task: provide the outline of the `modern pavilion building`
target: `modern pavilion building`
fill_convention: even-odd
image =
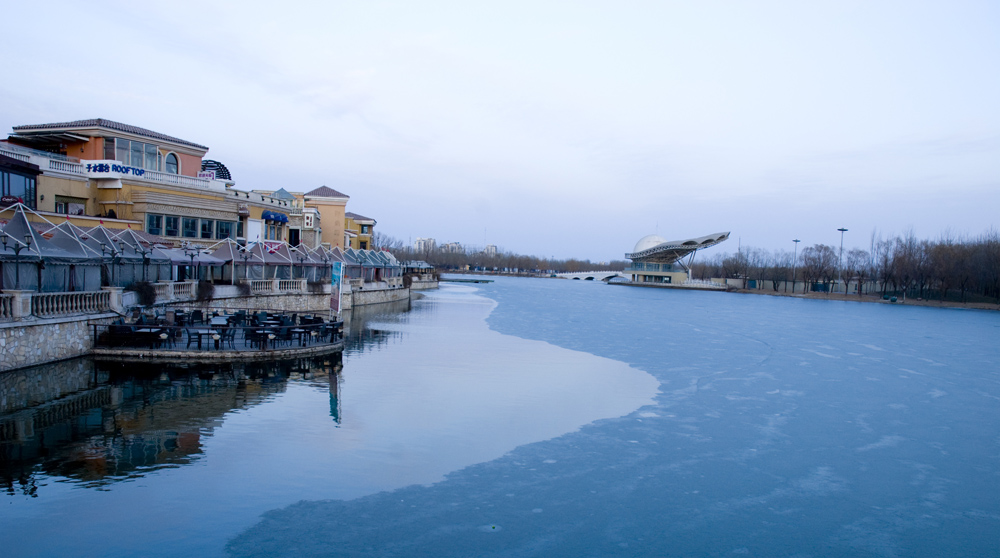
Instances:
[[[633,261],[624,271],[631,276],[631,281],[642,283],[680,284],[690,279],[690,266],[697,251],[716,245],[728,239],[730,232],[721,232],[697,238],[669,241],[657,235],[647,235],[637,242],[632,252],[624,256]]]

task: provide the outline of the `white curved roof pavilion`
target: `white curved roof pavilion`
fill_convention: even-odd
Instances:
[[[691,255],[698,250],[716,245],[728,239],[731,232],[727,231],[689,239],[668,241],[656,235],[649,235],[644,237],[637,242],[632,253],[628,253],[624,256],[634,262],[668,264],[678,262],[685,257]]]

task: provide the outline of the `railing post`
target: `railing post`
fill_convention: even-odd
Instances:
[[[107,287],[102,287],[102,291],[105,291],[109,293],[109,309],[120,314],[124,313],[123,296],[124,288],[109,286]]]
[[[163,292],[165,296],[162,302],[168,302],[174,299],[173,285],[173,281],[169,280],[159,280],[157,285],[166,285],[157,289],[157,295],[159,299],[160,292]],[[157,302],[161,302],[158,299]]]
[[[198,282],[195,280],[184,282],[188,285],[187,292],[187,299],[192,300],[196,297],[197,287],[197,283]]]
[[[33,291],[15,290],[6,290],[5,294],[12,295],[11,306],[11,314],[13,319],[22,319],[31,316],[31,300]]]

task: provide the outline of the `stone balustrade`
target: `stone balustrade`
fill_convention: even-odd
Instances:
[[[137,304],[137,298],[134,292],[125,292],[119,287],[103,287],[101,291],[49,293],[9,290],[0,295],[0,321],[15,321],[31,317],[46,318],[113,312],[123,313]],[[193,301],[197,298],[197,281],[176,282],[164,281],[153,285],[157,304]],[[306,279],[270,279],[249,281],[252,295],[305,294],[308,286]]]
[[[110,293],[106,291],[89,291],[87,292],[40,293],[30,293],[31,314],[37,317],[46,318],[66,315],[100,313],[110,311]]]
[[[169,282],[161,282],[153,285],[157,301],[162,300],[173,298],[173,284]]]
[[[2,294],[0,297],[0,320],[8,320],[13,319],[13,315],[14,295]]]
[[[272,293],[275,289],[274,280],[251,280],[250,283],[251,292],[255,294]]]

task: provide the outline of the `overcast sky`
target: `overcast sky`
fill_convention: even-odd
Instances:
[[[791,250],[793,242],[839,244],[838,227],[848,227],[845,246],[866,246],[874,228],[892,234],[912,229],[920,237],[979,234],[996,225],[1000,202],[1000,2],[521,2],[396,2],[196,1],[165,2],[20,2],[4,7],[4,79],[0,81],[0,131],[18,125],[106,117],[210,146],[208,157],[228,165],[239,188],[307,191],[324,184],[352,196],[347,209],[378,220],[376,229],[407,241],[422,236],[543,256],[619,259],[646,233],[671,239],[732,230],[732,239],[711,251],[736,251],[736,244]]]

